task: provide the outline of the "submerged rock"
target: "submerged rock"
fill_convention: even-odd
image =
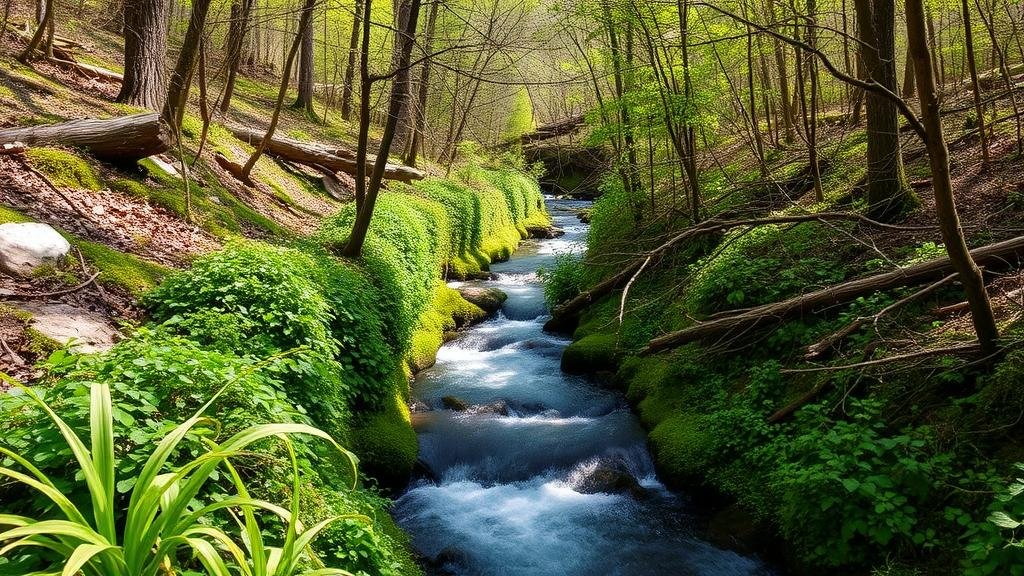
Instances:
[[[574,491],[584,494],[595,494],[599,493],[618,494],[627,494],[640,499],[645,498],[649,495],[647,490],[639,482],[625,467],[618,463],[602,463],[586,473],[574,483]]]
[[[69,253],[71,247],[67,240],[46,223],[9,223],[0,225],[0,268],[8,274],[26,277],[31,276],[33,271],[44,264],[58,261]]]
[[[441,400],[443,406],[449,410],[458,411],[465,411],[469,409],[470,405],[466,402],[454,396],[444,396]]]
[[[493,414],[503,416],[510,416],[510,409],[507,402],[503,400],[500,400],[486,404],[470,405],[465,411],[472,414]]]
[[[503,304],[509,297],[502,291],[494,288],[475,286],[460,286],[457,290],[464,299],[480,308],[488,314],[493,314],[500,310]]]
[[[441,576],[453,576],[464,571],[468,563],[468,554],[464,551],[454,547],[450,546],[443,549],[433,558],[427,561],[427,573],[432,575]]]
[[[552,239],[557,238],[565,234],[565,231],[560,228],[553,226],[528,226],[526,229],[530,238],[541,239]]]

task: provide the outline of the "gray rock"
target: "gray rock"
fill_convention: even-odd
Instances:
[[[492,314],[497,312],[508,297],[504,292],[498,289],[485,287],[464,285],[457,289],[464,299],[484,310],[488,314]]]
[[[553,239],[561,236],[565,234],[565,231],[559,228],[552,226],[527,226],[527,232],[530,238],[541,239]]]
[[[583,494],[595,494],[599,493],[618,494],[628,494],[638,498],[645,498],[649,492],[641,485],[625,467],[614,463],[602,464],[577,481],[574,490]]]
[[[69,253],[71,246],[59,233],[47,224],[39,223],[8,223],[0,225],[0,269],[9,274],[25,277],[31,276],[32,272],[41,265],[58,261]]]
[[[446,396],[441,399],[443,407],[455,411],[465,411],[469,409],[470,405],[463,400],[454,396]]]

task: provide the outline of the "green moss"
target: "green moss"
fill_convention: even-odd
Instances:
[[[215,174],[200,165],[197,169],[206,171],[200,174],[208,186],[200,186],[192,182],[190,188],[190,211],[186,201],[184,181],[161,170],[150,159],[141,159],[138,164],[147,171],[148,176],[157,182],[159,186],[147,186],[127,179],[114,182],[123,192],[143,197],[183,218],[189,215],[210,233],[222,237],[226,237],[247,232],[247,228],[272,236],[287,238],[293,235],[287,228],[249,207],[220,185]],[[231,135],[216,131],[211,127],[211,136],[226,137]]]
[[[24,332],[28,340],[27,348],[33,353],[40,357],[44,358],[56,350],[62,347],[62,343],[55,340],[30,327],[26,327]]]
[[[412,425],[404,391],[408,386],[402,371],[397,371],[393,378],[396,389],[391,400],[383,412],[362,417],[362,421],[355,424],[352,431],[353,449],[360,459],[360,466],[365,473],[379,481],[383,487],[400,488],[408,481],[416,462],[418,451],[418,440]]]
[[[151,198],[148,188],[140,182],[126,178],[121,178],[112,182],[110,185],[111,190],[135,197],[145,199]]]
[[[16,223],[31,222],[32,220],[26,216],[10,208],[4,206],[0,206],[0,224],[9,223]]]
[[[142,260],[135,256],[117,251],[101,244],[84,240],[71,239],[72,243],[76,245],[82,253],[101,273],[99,281],[103,283],[118,286],[135,295],[140,295],[156,286],[170,270],[160,265]]]
[[[487,314],[477,306],[465,300],[459,293],[442,282],[437,282],[429,308],[421,314],[418,325],[412,336],[412,343],[406,358],[408,366],[414,373],[434,365],[436,354],[445,341],[447,335],[462,326],[479,321]]]
[[[665,419],[652,430],[648,437],[652,455],[664,475],[676,482],[697,479],[706,470],[713,455],[707,448],[713,444],[713,439],[708,436],[709,427],[705,426],[700,416],[688,413],[676,413]]]
[[[616,370],[621,354],[618,346],[616,334],[598,334],[588,335],[567,347],[562,356],[561,364],[563,371],[571,373],[586,373]]]
[[[69,188],[83,188],[91,190],[98,190],[102,187],[95,171],[86,161],[72,153],[62,150],[50,148],[32,148],[27,151],[26,155],[33,166],[48,177],[55,186]]]

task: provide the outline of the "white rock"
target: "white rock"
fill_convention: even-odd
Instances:
[[[71,249],[68,241],[49,225],[41,223],[9,223],[0,225],[0,269],[10,274],[28,277],[38,267],[45,263],[55,261],[67,255]]]

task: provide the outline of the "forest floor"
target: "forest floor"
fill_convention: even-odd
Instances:
[[[0,356],[0,371],[19,379],[33,376],[33,364],[70,339],[83,351],[107,348],[118,338],[120,323],[140,320],[137,298],[171,269],[186,267],[196,256],[214,251],[236,236],[284,241],[313,231],[324,217],[337,211],[340,204],[325,191],[319,175],[265,156],[257,163],[255,187],[239,183],[213,160],[216,152],[243,163],[253,149],[215,125],[198,160],[199,96],[194,87],[183,129],[183,150],[189,178],[182,178],[182,161],[173,150],[135,165],[116,165],[99,161],[79,151],[57,147],[35,149],[24,155],[0,155],[0,222],[35,221],[51,224],[76,246],[67,262],[29,278],[0,277]],[[0,37],[0,128],[52,123],[79,118],[111,118],[141,111],[115,102],[119,83],[91,76],[38,59],[25,66],[16,59],[26,43],[14,28],[28,18],[16,3],[9,30]],[[269,75],[261,79],[240,76],[229,114],[213,118],[216,123],[266,127],[277,95],[277,78]],[[83,45],[74,51],[79,62],[118,72],[122,70],[120,38],[86,22],[68,21],[57,31]],[[355,141],[355,127],[331,112],[326,121],[287,107],[282,113],[278,134],[302,140],[346,145]],[[211,79],[211,99],[220,95],[220,78]],[[95,272],[101,272],[95,282],[86,282]],[[316,110],[326,109],[318,98]]]

